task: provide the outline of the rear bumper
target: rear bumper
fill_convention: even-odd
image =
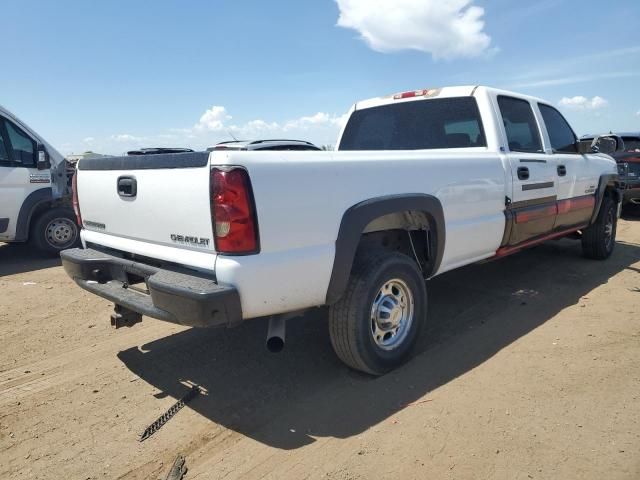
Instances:
[[[154,266],[110,255],[96,250],[75,248],[61,252],[62,263],[68,275],[82,288],[128,309],[153,318],[184,325],[198,327],[231,326],[242,322],[242,311],[238,292],[234,287],[220,285],[211,279],[159,268]],[[144,279],[148,294],[130,287],[131,279]]]

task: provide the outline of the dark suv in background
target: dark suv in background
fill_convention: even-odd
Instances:
[[[640,132],[625,132],[623,133],[614,133],[623,139],[624,143],[624,149],[611,155],[617,162],[623,194],[623,207],[626,205],[633,205],[640,208]],[[594,138],[594,135],[585,135],[580,140],[590,140]]]

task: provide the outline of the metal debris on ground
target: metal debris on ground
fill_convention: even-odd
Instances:
[[[165,479],[166,480],[182,480],[187,471],[187,468],[185,462],[185,457],[181,455],[178,455],[174,462]]]
[[[158,430],[169,420],[183,407],[200,393],[200,388],[196,385],[192,385],[189,391],[163,414],[144,430],[140,436],[139,441],[141,442],[145,440],[155,433]]]

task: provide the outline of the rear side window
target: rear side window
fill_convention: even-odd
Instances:
[[[339,150],[405,150],[451,148],[485,147],[486,141],[476,100],[470,96],[453,98],[433,99],[391,104],[360,110],[353,112],[345,128],[340,144]]]
[[[5,121],[6,128],[8,139],[11,145],[12,153],[12,159],[14,162],[28,167],[35,166],[36,163],[35,158],[36,147],[35,142],[20,129],[9,121]]]
[[[573,153],[578,153],[576,141],[577,138],[567,121],[564,118],[556,109],[550,106],[542,104],[538,104],[541,113],[548,133],[551,144],[554,152]]]
[[[537,124],[530,103],[525,100],[504,96],[498,96],[498,103],[505,129],[510,150],[521,152],[543,152]]]

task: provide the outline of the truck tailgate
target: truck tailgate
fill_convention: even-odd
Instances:
[[[149,250],[162,251],[163,260],[179,262],[187,251],[215,254],[211,218],[209,184],[209,165],[207,152],[100,158],[80,161],[78,166],[77,189],[85,239],[108,238],[107,242],[112,248],[117,237],[121,239],[122,250],[131,251],[127,246],[136,245],[163,246],[167,248]]]

